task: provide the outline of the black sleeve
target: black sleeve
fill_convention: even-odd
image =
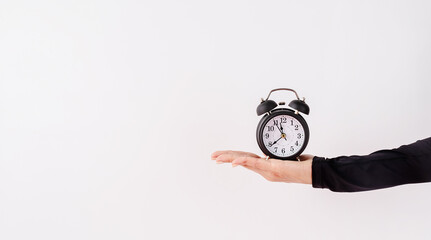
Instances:
[[[391,187],[403,184],[429,182],[431,181],[431,138],[427,138],[408,145],[404,145],[396,149],[388,150],[381,150],[365,156],[342,156],[334,158],[330,158],[314,157],[312,164],[312,184],[314,188],[327,188],[336,192],[351,192],[364,191]]]

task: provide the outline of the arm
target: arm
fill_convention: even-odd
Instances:
[[[232,163],[233,167],[240,165],[258,173],[269,181],[282,182],[312,184],[314,188],[328,188],[333,191],[340,192],[351,192],[371,190],[390,187],[410,183],[431,182],[431,137],[408,145],[404,145],[396,149],[378,151],[369,155],[361,156],[344,156],[333,158],[325,158],[309,155],[301,155],[301,162],[275,160],[262,158],[257,155],[250,153],[235,151],[219,151],[212,154],[212,159],[219,163]]]
[[[396,149],[378,151],[366,156],[344,156],[327,159],[319,157],[314,157],[312,167],[313,188],[328,188],[333,191],[340,192],[351,192],[371,190],[391,187],[404,184],[427,182],[431,182],[431,137],[408,145],[404,145]]]

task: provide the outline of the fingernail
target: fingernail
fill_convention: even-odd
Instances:
[[[222,164],[224,162],[220,161],[216,161],[217,164]]]
[[[232,167],[234,167],[238,166],[238,164],[232,164]]]

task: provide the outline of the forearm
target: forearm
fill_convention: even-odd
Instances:
[[[409,145],[405,145],[395,149],[378,151],[366,156],[344,156],[328,159],[317,157],[313,157],[312,170],[312,183],[314,188],[328,188],[333,191],[342,192],[351,192],[371,190],[396,186],[402,184],[426,182],[431,181],[431,137]]]

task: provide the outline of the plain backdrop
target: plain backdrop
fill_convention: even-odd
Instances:
[[[128,1],[2,1],[0,5],[0,239],[342,239],[429,239],[431,184],[416,184],[360,193],[336,193],[299,184],[273,183],[244,168],[215,164],[209,157],[213,151],[224,149],[242,150],[261,154],[255,139],[255,131],[259,119],[254,110],[272,88],[287,87],[295,89],[311,107],[310,115],[305,117],[310,127],[311,137],[306,153],[327,157],[368,154],[376,150],[395,148],[430,136],[431,130],[431,3],[427,1],[303,1],[248,1],[242,0],[200,1],[196,0]],[[295,96],[276,92],[274,99],[289,102]]]

